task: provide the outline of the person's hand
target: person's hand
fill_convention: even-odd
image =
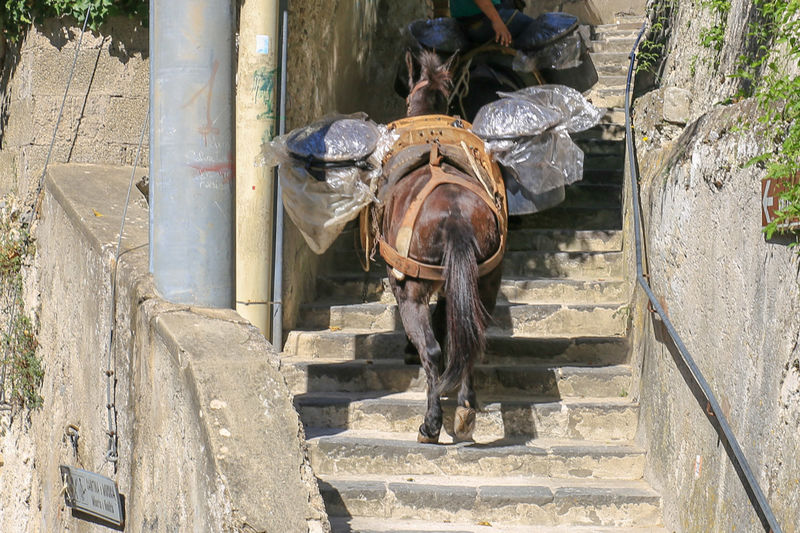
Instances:
[[[497,20],[492,21],[492,27],[495,33],[495,37],[494,41],[498,43],[503,46],[510,46],[512,41],[512,37],[507,27],[502,20],[498,18]]]

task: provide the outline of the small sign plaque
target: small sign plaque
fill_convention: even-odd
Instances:
[[[762,228],[765,227],[777,217],[777,212],[787,207],[780,198],[781,194],[793,183],[800,177],[799,173],[793,180],[788,178],[784,179],[766,178],[761,181],[762,203]],[[778,225],[778,230],[783,231],[788,231],[800,229],[800,220],[796,219],[787,221]]]
[[[115,482],[111,479],[95,473],[72,467],[60,465],[61,476],[66,488],[65,495],[66,504],[70,507],[106,522],[118,526],[123,526],[123,516],[120,496]]]

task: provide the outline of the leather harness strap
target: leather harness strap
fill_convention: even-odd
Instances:
[[[399,280],[406,276],[437,281],[445,280],[443,266],[422,263],[408,256],[415,223],[424,201],[435,188],[444,184],[455,184],[473,192],[489,206],[495,216],[500,236],[500,244],[493,255],[478,265],[478,273],[480,277],[494,270],[501,262],[505,251],[507,235],[507,204],[505,186],[498,166],[486,151],[483,141],[470,131],[471,125],[467,122],[444,115],[422,115],[398,120],[388,125],[388,129],[397,134],[397,140],[383,159],[384,170],[390,169],[385,190],[390,197],[393,186],[400,176],[412,171],[427,151],[416,148],[429,145],[430,180],[417,195],[405,213],[394,247],[380,236],[374,238],[368,227],[369,209],[363,210],[361,216],[361,242],[368,257],[374,241],[383,259],[393,268],[394,274]],[[442,157],[468,175],[473,174],[478,183],[445,172],[440,166]],[[365,261],[364,270],[369,270],[369,262]]]
[[[443,266],[423,263],[408,257],[409,249],[415,223],[424,202],[433,190],[440,185],[453,184],[469,190],[475,194],[489,206],[496,218],[500,232],[501,241],[496,252],[489,258],[478,265],[478,275],[482,276],[495,269],[502,259],[505,249],[505,242],[506,234],[503,222],[504,218],[495,204],[494,199],[490,199],[484,188],[472,182],[458,176],[447,173],[438,166],[431,164],[429,166],[431,173],[430,179],[410,204],[403,218],[396,240],[396,249],[380,236],[378,240],[380,253],[386,262],[400,273],[417,278],[433,280],[445,280]]]

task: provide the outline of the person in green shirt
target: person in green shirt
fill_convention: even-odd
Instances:
[[[450,14],[458,21],[469,40],[475,43],[482,44],[491,40],[503,46],[524,47],[526,31],[533,22],[533,19],[514,8],[506,5],[502,0],[449,0]]]

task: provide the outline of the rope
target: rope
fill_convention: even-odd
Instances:
[[[108,427],[107,425],[108,447],[105,457],[107,461],[115,464],[115,471],[118,458],[118,440],[116,420],[115,395],[115,359],[114,355],[116,320],[116,289],[117,273],[127,212],[136,171],[138,166],[144,137],[149,121],[150,112],[149,106],[142,128],[133,168],[131,174],[121,221],[114,262],[111,269],[111,287],[110,312],[111,325],[109,339],[106,371]]]

